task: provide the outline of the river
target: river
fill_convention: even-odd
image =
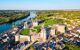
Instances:
[[[23,19],[18,20],[14,22],[14,21],[10,23],[5,23],[0,25],[0,33],[2,33],[8,30],[12,29],[13,24],[18,25],[19,25],[23,22],[29,20],[30,18],[34,18],[36,14],[35,12],[30,12],[30,16],[27,17]]]

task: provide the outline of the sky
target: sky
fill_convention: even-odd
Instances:
[[[80,9],[80,0],[0,0],[0,10],[50,10],[63,9]]]

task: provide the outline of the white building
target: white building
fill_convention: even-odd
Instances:
[[[30,36],[24,35],[20,35],[20,42],[23,43],[25,41],[30,41]]]
[[[56,30],[53,28],[51,28],[50,33],[51,36],[54,36],[56,34]]]
[[[65,33],[66,29],[65,31],[66,26],[64,25],[56,25],[56,30],[61,33]]]
[[[33,21],[32,23],[33,27],[38,26],[38,22],[37,21]]]
[[[24,30],[26,28],[28,28],[28,26],[27,22],[24,22],[24,28],[23,26]]]
[[[20,40],[20,36],[19,35],[15,35],[15,40],[16,42]]]
[[[47,36],[45,28],[42,28],[41,30],[40,37],[44,40],[42,41],[46,41]]]
[[[4,41],[2,42],[7,42],[7,38],[6,38],[2,40]]]
[[[13,28],[12,33],[15,34],[18,30],[18,28]]]

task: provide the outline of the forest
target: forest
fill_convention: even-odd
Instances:
[[[0,24],[7,22],[15,21],[16,20],[27,17],[28,15],[29,17],[29,11],[25,11],[17,10],[0,10]]]

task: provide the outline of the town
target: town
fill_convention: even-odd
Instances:
[[[17,26],[15,26],[10,30],[5,33],[0,35],[0,50],[79,50],[80,48],[80,27],[79,27],[77,23],[76,25],[77,21],[76,23],[74,22],[73,22],[74,24],[73,26],[69,24],[67,24],[66,22],[62,23],[64,22],[60,23],[56,23],[54,22],[58,22],[53,20],[54,18],[55,20],[58,19],[68,20],[67,17],[66,18],[60,17],[54,16],[56,17],[52,17],[52,13],[51,15],[46,14],[48,15],[43,15],[44,17],[40,18],[42,19],[37,19],[41,17],[40,15],[44,14],[44,12],[43,13],[41,12],[37,12],[40,13],[36,15],[37,17],[29,19],[28,21],[24,21],[21,25]],[[62,20],[58,20],[58,21],[59,22],[63,21]],[[43,18],[44,19],[46,20],[44,22]],[[50,16],[51,17],[47,17],[46,16]],[[59,14],[57,13],[56,13],[54,14]],[[74,20],[70,20],[71,21],[72,21]],[[47,21],[47,25],[46,23]]]

